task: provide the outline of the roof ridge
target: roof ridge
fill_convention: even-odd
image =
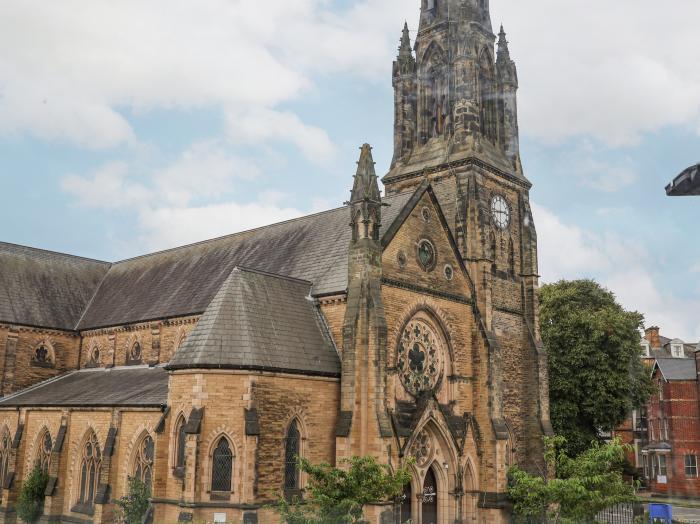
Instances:
[[[95,298],[100,290],[102,285],[107,278],[110,271],[114,264],[110,263],[109,267],[100,280],[95,289],[91,297],[87,302],[80,315],[74,327],[74,331],[79,331],[79,327],[84,317],[89,310]]]
[[[7,400],[12,399],[18,396],[29,392],[34,391],[40,388],[63,379],[74,374],[79,372],[81,370],[73,369],[32,385],[30,386],[14,392],[6,396],[0,397],[0,402],[3,402]]]
[[[23,245],[4,241],[0,241],[0,245],[11,246],[47,254],[58,255],[60,256],[94,262],[111,266],[114,263],[106,261],[88,257],[62,252],[39,248],[32,246]]]
[[[176,251],[219,241],[225,239],[229,239],[237,236],[291,223],[302,220],[312,218],[346,209],[348,205],[344,205],[326,210],[308,214],[282,221],[240,231],[208,239],[145,254],[117,261],[111,264],[112,266],[148,257]],[[415,189],[404,191],[383,196],[382,200],[389,198],[393,199],[404,194],[415,192]]]
[[[312,285],[314,284],[311,281],[271,272],[261,270],[248,267],[247,266],[237,265],[231,271],[231,273],[227,279],[230,278],[231,274],[237,271],[242,272],[253,273],[271,277],[283,280],[285,280]]]

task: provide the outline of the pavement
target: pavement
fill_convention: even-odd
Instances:
[[[685,524],[700,524],[700,508],[696,507],[684,507],[674,504],[672,509],[673,517],[674,521],[681,522]]]

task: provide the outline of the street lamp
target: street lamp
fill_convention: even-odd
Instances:
[[[672,181],[666,188],[666,192],[668,196],[700,196],[700,162],[699,164],[692,166],[685,170]]]

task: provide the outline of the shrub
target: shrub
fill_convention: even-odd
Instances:
[[[17,514],[22,521],[29,524],[36,522],[43,512],[46,485],[48,481],[48,475],[37,463],[22,485],[16,506]]]
[[[119,499],[114,501],[118,509],[116,511],[117,521],[126,524],[141,524],[143,518],[148,510],[149,505],[150,489],[146,484],[139,479],[130,477],[128,481],[128,490],[127,494]]]

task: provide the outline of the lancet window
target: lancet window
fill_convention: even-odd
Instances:
[[[211,489],[212,493],[229,494],[232,490],[232,483],[234,454],[230,443],[226,437],[222,436],[218,441],[212,454],[211,483]]]
[[[146,435],[141,441],[137,449],[132,470],[132,477],[137,479],[143,483],[150,493],[152,486],[153,469],[154,457],[154,442],[150,435]]]
[[[94,505],[94,498],[99,482],[100,470],[102,455],[97,437],[93,431],[83,446],[80,463],[80,470],[79,493],[78,504],[90,508]]]
[[[45,473],[48,473],[50,464],[52,448],[53,447],[51,435],[47,429],[40,438],[38,442],[38,447],[35,462]]]
[[[285,441],[285,472],[284,487],[286,492],[298,490],[300,487],[300,478],[298,464],[298,458],[300,454],[300,444],[301,438],[297,421],[293,420],[288,429]]]

